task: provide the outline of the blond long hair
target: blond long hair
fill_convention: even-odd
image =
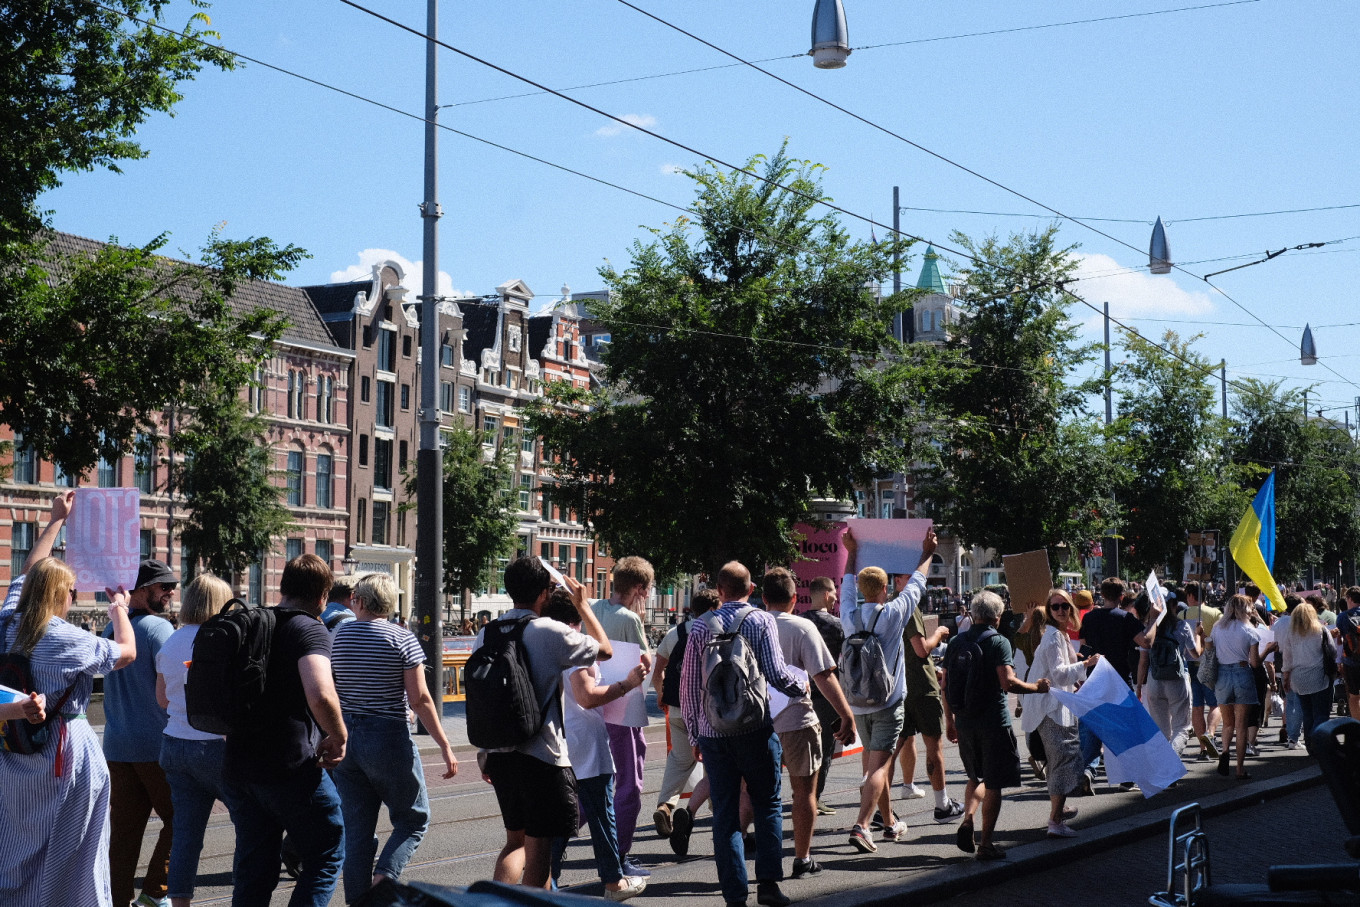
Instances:
[[[60,618],[64,608],[69,607],[70,596],[75,584],[75,576],[72,570],[56,558],[48,557],[40,560],[28,572],[16,610],[20,617],[17,639],[18,648],[26,655],[30,655],[46,634],[50,620],[54,617]]]
[[[190,582],[182,594],[179,615],[180,623],[187,625],[201,625],[219,612],[232,597],[232,589],[225,581],[213,575],[204,573],[200,575]]]
[[[1295,607],[1290,617],[1290,631],[1296,635],[1305,637],[1315,635],[1323,629],[1313,605],[1305,601]]]

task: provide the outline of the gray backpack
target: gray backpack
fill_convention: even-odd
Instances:
[[[720,736],[730,736],[750,732],[770,725],[771,720],[766,681],[750,643],[739,633],[744,620],[756,609],[748,606],[737,611],[738,619],[730,632],[723,632],[721,619],[714,615],[703,618],[710,629],[710,636],[704,644],[702,655],[702,700],[705,715],[712,730]]]
[[[862,611],[854,616],[861,629],[845,639],[838,664],[840,682],[849,704],[853,707],[868,708],[879,708],[885,705],[893,691],[893,674],[888,670],[887,661],[881,643],[874,631],[878,619],[884,609],[884,605],[878,605],[866,630],[862,624]]]

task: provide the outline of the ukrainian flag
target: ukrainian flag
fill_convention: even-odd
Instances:
[[[1238,525],[1230,540],[1230,553],[1239,567],[1267,596],[1274,610],[1283,611],[1285,607],[1283,597],[1271,575],[1275,546],[1275,508],[1274,503],[1275,477],[1273,469]]]

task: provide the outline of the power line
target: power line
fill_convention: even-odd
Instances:
[[[1360,208],[1360,203],[1267,211],[1169,219],[1163,218],[1164,225],[1168,226],[1179,224],[1233,219],[1266,217],[1302,213],[1311,213],[1353,209]],[[974,215],[1023,218],[1049,218],[1051,214],[1037,213],[1003,212],[962,209],[953,209],[913,206],[899,206],[900,210],[933,213]],[[1080,217],[1082,221],[1140,224],[1151,226],[1154,222],[1139,218]]]

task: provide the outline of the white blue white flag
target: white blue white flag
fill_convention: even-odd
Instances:
[[[1186,775],[1184,765],[1143,705],[1106,660],[1101,658],[1084,685],[1076,694],[1053,689],[1051,693],[1097,736],[1104,745],[1107,778],[1112,783],[1135,782],[1147,799]]]

